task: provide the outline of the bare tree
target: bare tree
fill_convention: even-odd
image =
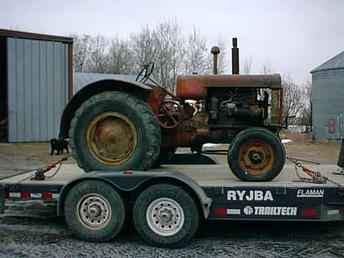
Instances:
[[[118,38],[116,38],[111,41],[111,46],[109,50],[109,59],[110,57],[109,66],[109,72],[115,74],[128,74],[135,73],[135,61],[133,51],[130,46],[130,42],[127,40],[121,40]]]
[[[136,34],[132,34],[130,40],[131,46],[133,53],[133,57],[135,61],[136,66],[135,68],[137,72],[143,65],[144,65],[154,61],[156,58],[157,47],[155,41],[153,33],[153,31],[147,26],[141,30],[142,31]]]
[[[76,72],[83,72],[85,68],[86,65],[85,65],[89,57],[90,48],[91,40],[91,36],[89,35],[72,35],[72,36],[74,40],[73,48],[74,46],[73,53],[73,58],[74,68]]]
[[[89,59],[86,66],[86,70],[89,72],[104,73],[108,73],[109,71],[109,67],[110,59],[108,53],[109,43],[107,39],[105,39],[105,37],[99,35],[95,37],[92,37],[90,44],[89,57]]]
[[[290,120],[294,119],[294,121],[296,120],[304,106],[302,93],[302,89],[292,80],[290,76],[287,76],[283,78],[282,83],[284,96],[283,97],[283,120],[286,127],[288,127]]]
[[[253,64],[252,56],[251,56],[247,58],[245,58],[244,63],[243,71],[244,69],[244,74],[250,74],[252,69],[252,62]]]
[[[302,92],[302,98],[303,106],[301,111],[300,120],[301,124],[306,126],[306,132],[310,132],[312,129],[312,103],[311,99],[312,91],[312,83],[309,81],[308,80],[304,86],[303,85]]]
[[[180,50],[183,51],[182,55],[184,56],[183,61],[183,72],[187,74],[193,74],[195,73],[200,74],[204,74],[208,73],[211,69],[210,55],[207,46],[207,42],[205,38],[201,36],[200,32],[194,27],[190,35],[188,35],[188,39],[185,47]]]
[[[175,89],[175,83],[177,75],[180,70],[182,58],[181,52],[183,45],[183,40],[181,36],[181,32],[180,28],[178,24],[174,22],[167,22],[161,24],[157,26],[154,32],[154,36],[157,47],[157,57],[156,61],[157,65],[156,75],[157,75],[161,83],[173,93]]]
[[[80,36],[74,36],[74,63],[76,72],[89,72],[123,74],[135,74],[146,64],[153,62],[155,63],[155,69],[153,76],[162,86],[168,88],[172,93],[175,90],[176,78],[178,74],[187,73],[207,74],[212,72],[212,59],[206,39],[195,27],[189,35],[183,34],[179,25],[174,21],[169,21],[158,25],[152,28],[148,26],[144,27],[139,33],[134,33],[126,41],[117,37],[111,40],[99,35],[95,36],[84,35]],[[221,50],[218,61],[218,73],[224,73],[227,69],[229,60],[225,42],[220,39],[217,44]],[[252,59],[247,59],[245,71],[249,73],[251,69]]]

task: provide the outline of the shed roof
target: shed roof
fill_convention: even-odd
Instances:
[[[313,73],[321,71],[331,70],[344,69],[344,51],[334,57],[330,59],[321,65],[312,70],[311,73]]]
[[[65,43],[72,44],[73,42],[73,38],[69,37],[57,36],[53,35],[41,34],[28,32],[18,31],[12,30],[0,29],[0,36],[6,37],[17,38],[30,39],[37,40],[52,41]]]

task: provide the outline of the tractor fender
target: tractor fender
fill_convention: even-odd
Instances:
[[[82,176],[70,182],[61,189],[59,197],[57,215],[62,216],[64,212],[64,201],[68,193],[72,187],[81,182],[87,180],[99,180],[109,184],[115,188],[120,193],[124,193],[135,192],[134,196],[135,200],[141,192],[151,185],[163,183],[171,184],[183,187],[194,199],[201,213],[205,219],[209,216],[212,199],[208,197],[200,185],[191,178],[179,172],[161,172],[139,171],[111,172],[93,171]]]
[[[59,138],[68,138],[68,133],[70,126],[71,121],[76,111],[81,105],[85,101],[94,95],[98,94],[105,91],[120,91],[135,95],[140,98],[145,99],[152,88],[142,83],[135,81],[135,78],[132,76],[121,75],[105,74],[83,73],[75,73],[75,95],[71,99],[65,108],[62,114],[60,122]]]

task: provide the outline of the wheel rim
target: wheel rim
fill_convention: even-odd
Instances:
[[[106,198],[99,194],[95,193],[91,193],[86,195],[78,202],[77,207],[77,216],[80,222],[86,227],[92,230],[98,230],[103,228],[108,225],[112,215],[112,211],[111,206],[109,202]]]
[[[137,144],[137,135],[135,126],[128,119],[128,118],[116,112],[106,112],[96,117],[89,125],[87,131],[87,144],[93,156],[99,161],[107,165],[120,165],[130,159],[134,152]]]
[[[160,198],[153,201],[148,207],[146,213],[146,219],[149,227],[152,231],[161,236],[171,236],[176,234],[180,231],[184,224],[184,212],[181,206],[175,200],[168,198]]]
[[[261,176],[263,175],[272,169],[274,160],[274,154],[272,146],[262,141],[251,141],[253,142],[248,142],[241,145],[239,151],[239,162],[241,169],[250,175],[255,176]]]

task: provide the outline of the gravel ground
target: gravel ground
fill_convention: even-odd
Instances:
[[[65,225],[63,219],[54,217],[48,219],[13,217],[6,217],[1,219],[0,230],[0,257],[282,257],[344,257],[344,223],[237,223],[209,223],[201,228],[197,236],[188,247],[174,250],[156,248],[148,246],[139,238],[130,225],[115,239],[108,243],[89,243],[74,239]]]

